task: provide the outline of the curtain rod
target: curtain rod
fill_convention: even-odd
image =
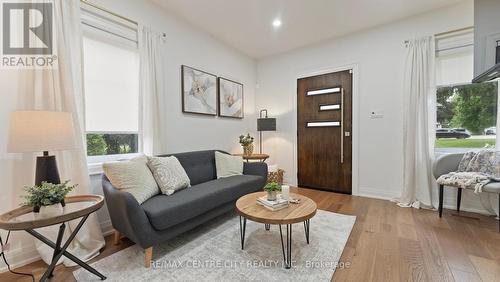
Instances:
[[[469,30],[474,28],[474,26],[470,26],[462,28],[461,28],[449,31],[439,33],[435,34],[435,37],[439,37],[454,33],[465,31]]]
[[[80,0],[80,2],[88,5],[94,8],[102,11],[107,13],[124,20],[129,22],[135,25],[139,25],[138,24],[137,22],[133,20],[118,14],[114,12],[102,7],[87,0]]]
[[[444,32],[438,33],[433,36],[438,37],[446,36],[446,35],[455,33],[469,30],[474,28],[474,26],[469,26],[467,27],[461,28]],[[404,44],[408,44],[409,42],[409,40],[405,40],[404,43]]]

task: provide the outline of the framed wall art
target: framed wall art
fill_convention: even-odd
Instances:
[[[243,84],[227,79],[220,77],[218,78],[219,116],[223,117],[240,118],[244,118],[244,103],[243,88]]]
[[[182,110],[184,113],[188,113],[210,115],[217,116],[217,77],[214,75],[188,66],[182,65],[181,68],[181,80],[182,102]]]

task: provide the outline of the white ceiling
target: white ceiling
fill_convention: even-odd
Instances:
[[[186,21],[252,57],[259,58],[286,51],[393,21],[463,1],[464,0],[152,0]],[[281,18],[282,26],[277,29],[273,29],[272,22],[276,18]]]

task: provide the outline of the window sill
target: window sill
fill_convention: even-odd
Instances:
[[[88,163],[88,172],[90,176],[94,175],[98,175],[103,173],[103,169],[102,164],[104,163]]]
[[[121,161],[125,161],[143,155],[142,153],[134,153],[132,154],[109,155],[99,156],[87,156],[87,160],[88,170],[89,175],[98,175],[103,173],[103,164],[108,162]]]
[[[484,148],[435,148],[434,153],[435,153],[435,157],[438,157],[442,155],[453,154],[463,154],[470,151],[474,151],[476,152]]]

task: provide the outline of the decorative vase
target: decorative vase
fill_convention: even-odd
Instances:
[[[284,200],[288,201],[289,199],[290,186],[286,185],[282,185],[281,188],[281,195],[283,200],[284,198]]]
[[[37,209],[39,209],[39,213],[35,211],[37,207],[34,207],[34,212],[37,213],[37,217],[42,218],[47,218],[57,216],[62,214],[63,212],[63,207],[60,203],[56,203],[58,204],[55,204],[47,206],[42,206]]]
[[[253,154],[253,150],[254,148],[253,143],[250,143],[250,144],[243,146],[243,153],[245,156],[249,156]]]
[[[271,201],[275,201],[277,198],[277,191],[273,191],[269,192],[268,190],[267,195],[267,200]]]

